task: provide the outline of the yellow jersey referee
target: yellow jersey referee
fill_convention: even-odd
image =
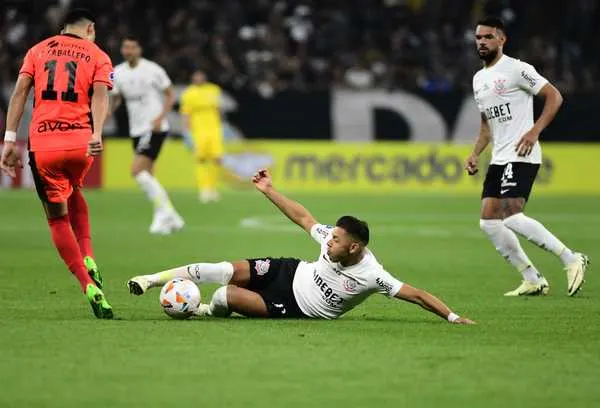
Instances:
[[[221,96],[221,87],[207,81],[205,73],[201,70],[196,70],[192,76],[192,83],[184,91],[181,97],[180,110],[183,120],[184,131],[191,133],[194,143],[196,163],[196,174],[199,191],[199,198],[201,202],[217,201],[220,197],[217,189],[218,177],[223,151],[223,135],[220,110]]]

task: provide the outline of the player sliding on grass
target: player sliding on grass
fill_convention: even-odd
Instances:
[[[253,177],[254,185],[292,221],[309,233],[322,247],[317,261],[308,262],[293,258],[270,258],[252,259],[233,262],[191,264],[150,275],[138,276],[128,281],[130,292],[137,295],[145,293],[147,289],[163,285],[173,278],[190,279],[197,283],[218,283],[226,285],[216,290],[209,305],[201,305],[199,314],[225,317],[234,312],[251,317],[276,317],[334,319],[354,308],[372,294],[377,293],[414,303],[452,323],[473,324],[472,320],[456,315],[442,302],[428,292],[414,288],[397,280],[380,265],[372,252],[366,247],[369,241],[369,230],[366,223],[350,216],[343,216],[337,222],[335,227],[320,224],[302,205],[286,197],[274,189],[270,175],[267,170],[262,170]]]
[[[465,163],[466,170],[472,175],[478,171],[479,156],[491,141],[493,145],[492,157],[483,186],[480,226],[500,254],[523,275],[522,284],[514,290],[507,292],[504,296],[516,296],[546,294],[549,290],[549,283],[538,271],[523,250],[515,233],[520,235],[560,258],[566,270],[569,296],[575,295],[581,287],[589,261],[586,255],[572,251],[538,221],[525,215],[523,211],[528,199],[542,159],[541,149],[538,140],[541,132],[552,120],[562,104],[562,98],[558,90],[535,70],[533,66],[503,54],[503,46],[506,40],[503,22],[497,18],[492,17],[481,20],[477,25],[475,34],[479,57],[485,66],[472,78],[475,100],[481,113],[481,128],[472,153]],[[535,124],[533,120],[533,95],[539,95],[544,98],[544,109]]]

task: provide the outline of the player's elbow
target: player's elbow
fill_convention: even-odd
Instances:
[[[560,108],[562,105],[564,100],[562,95],[559,90],[555,88],[555,101],[557,108]]]
[[[563,101],[563,97],[561,93],[554,85],[548,84],[543,90],[543,96],[548,104],[550,103],[558,108],[562,105]]]
[[[428,294],[428,293],[420,289],[416,289],[414,295],[413,294],[414,302],[415,303],[421,306],[425,305]]]
[[[29,88],[22,86],[18,87],[15,87],[11,96],[11,102],[14,103],[25,103],[26,100],[29,92]]]
[[[102,98],[106,98],[108,101],[108,89],[107,85],[103,84],[96,83],[93,87],[93,97]]]
[[[424,304],[426,296],[426,292],[420,289],[411,286],[407,284],[404,284],[396,295],[395,297],[402,300],[422,306]]]
[[[314,225],[317,223],[315,219],[310,215],[308,215],[303,217],[298,220],[298,225],[303,228],[303,229],[309,233]]]

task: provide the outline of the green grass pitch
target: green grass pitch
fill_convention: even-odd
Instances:
[[[256,192],[228,193],[218,205],[198,205],[192,192],[173,193],[172,198],[187,222],[187,228],[176,236],[160,237],[149,236],[150,206],[139,192],[88,192],[97,260],[104,274],[107,295],[119,319],[112,321],[96,321],[76,282],[65,269],[52,246],[40,206],[32,191],[1,191],[0,202],[0,407],[320,407],[412,406],[433,407],[600,407],[600,278],[593,263],[582,292],[575,298],[567,298],[565,275],[557,258],[525,242],[523,246],[552,285],[548,297],[506,299],[501,294],[517,286],[521,278],[496,252],[478,229],[479,197],[416,195],[378,196],[293,194],[323,223],[333,223],[338,215],[348,212],[370,221],[373,239],[370,246],[387,270],[403,281],[428,290],[444,299],[455,311],[479,322],[475,327],[452,326],[413,305],[376,296],[337,321],[250,320],[242,318],[171,321],[159,308],[157,290],[140,298],[129,296],[125,284],[127,277],[196,261],[216,261],[265,256],[295,256],[310,260],[318,255],[318,245],[278,214],[275,208]],[[593,260],[600,261],[600,197],[538,197],[534,196],[527,210],[572,247],[586,252]],[[215,287],[202,287],[203,298],[208,299]]]

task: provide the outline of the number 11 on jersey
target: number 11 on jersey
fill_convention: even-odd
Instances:
[[[78,94],[74,91],[77,68],[77,62],[73,61],[69,61],[65,63],[65,69],[68,73],[68,81],[67,90],[61,93],[61,100],[69,102],[77,102],[78,98]],[[58,98],[57,92],[54,88],[57,62],[56,60],[48,60],[44,66],[45,71],[48,71],[48,80],[46,89],[42,91],[41,96],[42,100],[57,100]]]

